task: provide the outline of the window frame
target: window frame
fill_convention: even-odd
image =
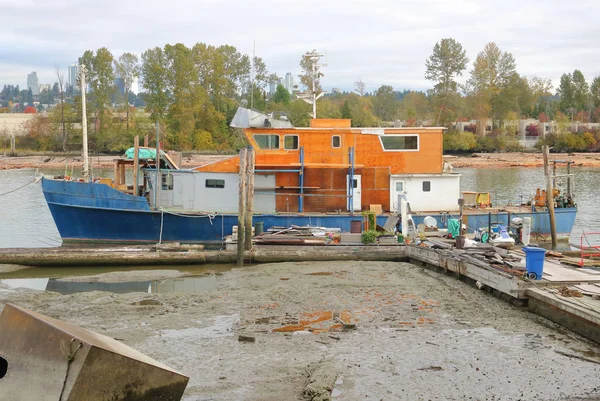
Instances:
[[[161,190],[168,191],[172,191],[173,189],[173,181],[174,183],[173,175],[169,172],[165,173],[161,173]]]
[[[418,134],[386,134],[384,135],[379,135],[379,139],[381,147],[384,152],[418,152],[420,149],[420,135]],[[417,144],[416,149],[386,149],[385,147],[382,138],[384,137],[388,138],[393,137],[416,137],[417,139]]]
[[[283,149],[286,150],[292,151],[297,150],[299,150],[300,146],[299,141],[299,135],[295,134],[288,134],[283,136]],[[287,148],[286,145],[286,138],[288,138],[289,137],[296,137],[296,148]]]
[[[339,135],[333,135],[331,145],[332,143],[332,148],[337,149],[341,148],[342,146],[341,136]],[[339,142],[339,144],[338,146],[334,146],[334,142],[333,142],[335,138],[338,138]]]
[[[208,178],[206,179],[205,180],[205,188],[216,189],[224,189],[225,187],[225,180],[223,179],[214,179]],[[209,181],[211,181],[215,183],[215,185],[209,186]],[[218,186],[219,182],[222,182],[222,186]]]
[[[260,150],[277,150],[281,149],[281,139],[279,134],[263,134],[255,133],[257,134],[253,134],[253,139],[257,146]],[[277,147],[261,147],[257,139],[258,136],[275,137],[277,137]]]

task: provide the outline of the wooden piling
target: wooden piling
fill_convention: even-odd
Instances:
[[[255,158],[255,154],[253,149],[249,148],[246,153],[247,155],[247,164],[246,168],[247,178],[246,204],[245,217],[245,250],[251,250],[252,248],[253,209],[254,193],[254,180]]]
[[[237,266],[243,266],[244,262],[245,232],[245,219],[246,205],[247,183],[246,181],[247,177],[247,149],[245,148],[240,150],[239,163],[239,196],[238,219],[237,246]]]
[[[545,145],[542,148],[543,152],[544,172],[546,179],[546,200],[549,214],[552,245],[552,250],[557,250],[557,241],[556,226],[554,204],[553,188],[552,183],[552,178],[550,174],[549,163],[549,146]]]
[[[134,139],[134,145],[133,172],[133,195],[137,197],[139,190],[138,182],[139,164],[139,136],[135,136]]]
[[[120,186],[120,177],[118,169],[118,161],[116,160],[114,160],[113,169],[113,177],[114,177],[113,181],[113,185],[116,189],[119,184]]]
[[[144,147],[148,147],[149,145],[149,136],[147,133],[144,138]]]

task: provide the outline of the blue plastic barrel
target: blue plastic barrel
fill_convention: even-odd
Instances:
[[[524,247],[522,248],[526,255],[526,264],[527,274],[530,279],[541,280],[543,272],[543,265],[544,263],[546,250],[542,248],[534,247]]]

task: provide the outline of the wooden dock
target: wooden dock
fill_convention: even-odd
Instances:
[[[507,262],[508,268],[497,263],[492,263],[486,258],[476,257],[478,251],[458,250],[452,247],[442,246],[438,249],[420,246],[407,246],[406,255],[410,262],[437,268],[474,282],[480,290],[487,288],[493,293],[518,305],[527,305],[529,310],[588,338],[600,344],[600,270],[589,267],[577,268],[561,263],[560,259],[546,258],[544,263],[542,280],[528,280],[521,271],[512,268],[519,264]],[[523,258],[521,264],[525,264],[523,251],[510,251],[507,255]]]
[[[156,250],[155,247],[84,248],[44,248],[0,249],[0,264],[22,265],[44,267],[122,266],[183,265],[215,264],[222,263],[235,264],[237,260],[236,250],[205,250],[194,247],[165,246]],[[272,263],[288,261],[326,261],[347,260],[406,261],[406,245],[359,245],[314,246],[310,245],[297,246],[291,245],[270,245],[256,246],[251,250],[244,253],[245,261],[249,263]]]
[[[383,261],[406,261],[452,274],[517,305],[526,306],[532,311],[597,342],[600,343],[600,270],[592,267],[576,268],[568,264],[562,264],[559,259],[545,258],[542,280],[530,280],[525,277],[525,264],[523,251],[507,251],[488,246],[472,249],[455,249],[451,244],[437,240],[427,240],[423,246],[397,244],[381,245],[350,244],[344,245],[255,245],[253,249],[244,253],[245,261],[251,263],[271,263],[293,261],[325,261],[348,260]],[[174,247],[164,246],[157,251],[155,247],[97,248],[92,249],[70,248],[25,249],[0,249],[0,264],[13,264],[35,266],[133,266],[236,263],[236,250],[205,250],[194,247]]]

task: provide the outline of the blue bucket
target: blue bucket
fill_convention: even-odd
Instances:
[[[537,280],[541,280],[543,273],[543,268],[545,257],[546,250],[542,248],[534,247],[524,247],[522,248],[526,255],[526,262],[527,276],[531,279]]]

